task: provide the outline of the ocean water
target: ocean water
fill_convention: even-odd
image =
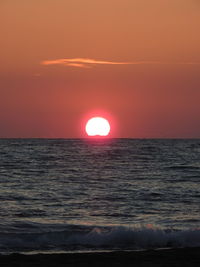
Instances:
[[[0,139],[0,253],[23,252],[89,251],[142,249],[155,248],[200,246],[200,140],[166,140],[106,139],[93,139],[89,140],[79,139]]]

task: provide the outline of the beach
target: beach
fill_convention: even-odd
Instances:
[[[156,250],[138,251],[134,251],[102,252],[80,253],[37,254],[33,255],[18,254],[2,255],[0,257],[0,267],[10,267],[14,266],[27,267],[33,267],[48,266],[52,267],[77,266],[124,266],[149,267],[160,266],[165,267],[177,266],[189,266],[193,267],[200,266],[200,248],[182,248],[178,249],[168,249]]]

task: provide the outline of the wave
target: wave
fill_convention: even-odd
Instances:
[[[36,232],[9,233],[9,232],[0,233],[0,252],[16,251],[57,250],[61,249],[68,250],[100,250],[107,249],[111,250],[144,249],[169,248],[186,247],[200,247],[200,229],[188,230],[174,230],[166,229],[164,230],[145,227],[139,228],[115,227],[103,227],[69,226],[64,230],[60,231],[56,231]]]

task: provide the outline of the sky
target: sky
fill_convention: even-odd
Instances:
[[[84,127],[87,120],[92,116],[104,116],[110,120],[111,128],[110,137],[135,138],[200,138],[200,0],[40,0],[0,0],[0,134],[0,138],[78,138],[85,137]]]

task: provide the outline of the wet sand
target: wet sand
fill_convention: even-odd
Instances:
[[[97,267],[112,266],[124,266],[145,267],[149,267],[160,266],[165,267],[182,266],[182,267],[186,266],[195,267],[200,266],[200,248],[184,248],[180,249],[152,250],[144,251],[122,252],[112,252],[90,253],[82,253],[50,254],[46,254],[26,255],[22,254],[0,255],[0,266],[3,267],[43,267],[48,266],[52,267],[83,266],[93,266]]]

